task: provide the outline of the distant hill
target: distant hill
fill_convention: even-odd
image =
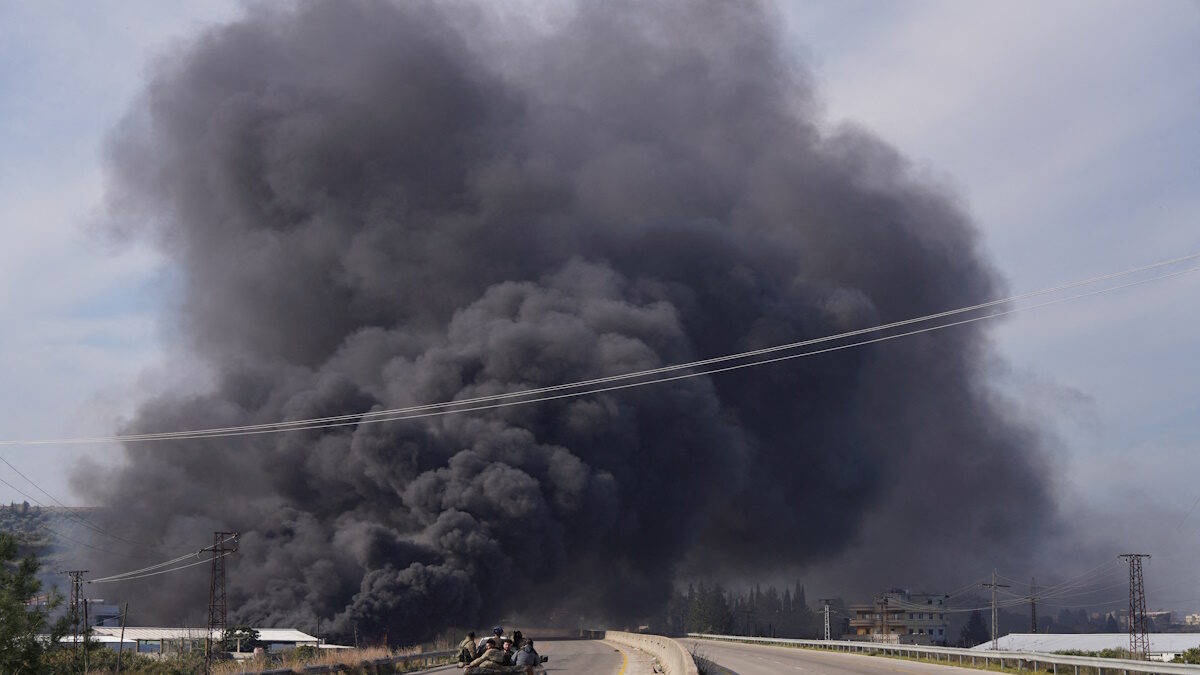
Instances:
[[[12,534],[18,541],[22,556],[32,554],[42,559],[44,572],[59,562],[59,554],[72,543],[62,538],[64,533],[69,537],[80,529],[81,519],[85,519],[94,508],[52,507],[43,507],[23,502],[0,506],[0,532]]]

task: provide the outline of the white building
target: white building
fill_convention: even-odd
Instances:
[[[206,629],[191,628],[124,627],[124,648],[144,653],[178,653],[204,649]],[[304,645],[319,647],[319,639],[296,629],[255,628],[259,635],[258,641],[269,651],[278,652]],[[116,650],[121,643],[122,629],[118,627],[94,627],[91,639]],[[213,632],[214,639],[220,640],[220,632]],[[65,641],[73,639],[69,635]]]
[[[1099,652],[1106,649],[1129,649],[1129,633],[1102,633],[1100,634],[1009,634],[998,639],[998,651],[1019,651],[1045,653],[1052,653],[1070,650],[1076,650],[1084,652]],[[1182,652],[1192,648],[1200,647],[1200,633],[1152,633],[1147,635],[1149,643],[1149,653],[1152,660],[1169,661]],[[971,649],[977,651],[991,651],[992,643],[988,641]]]

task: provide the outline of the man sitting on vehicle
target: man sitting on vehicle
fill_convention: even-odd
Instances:
[[[486,650],[477,658],[467,664],[459,664],[459,667],[465,667],[469,673],[474,672],[488,673],[489,672],[502,672],[508,668],[506,661],[506,655],[504,651],[496,647],[496,640],[489,637],[486,641]]]
[[[486,644],[487,640],[492,639],[496,640],[496,646],[499,647],[504,632],[503,628],[499,626],[495,626],[492,630],[493,636],[492,638],[486,636],[480,639],[477,649],[478,654],[482,654],[486,649]]]
[[[534,668],[542,663],[540,655],[534,649],[532,639],[525,639],[519,649],[514,652],[514,665],[525,667],[525,673],[530,674],[534,673]]]
[[[459,644],[459,653],[457,659],[458,663],[469,663],[478,657],[478,649],[475,640],[476,634],[473,631],[468,633],[466,638]]]

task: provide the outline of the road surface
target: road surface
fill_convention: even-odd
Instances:
[[[535,646],[540,654],[550,658],[545,665],[547,675],[555,675],[559,673],[583,673],[601,675],[641,675],[653,673],[650,659],[638,651],[623,645],[597,640],[535,640]],[[420,672],[452,675],[463,671],[453,666],[445,666]]]
[[[718,641],[685,639],[680,641],[689,650],[741,675],[775,675],[781,673],[801,673],[843,675],[899,674],[904,675],[979,675],[980,670],[890,658],[785,647],[754,645]]]

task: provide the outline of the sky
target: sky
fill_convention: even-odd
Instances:
[[[778,15],[795,55],[816,77],[828,128],[849,124],[869,128],[914,161],[914,169],[955,193],[982,233],[993,261],[1014,294],[1200,251],[1200,1],[1148,2],[781,2]],[[0,319],[0,440],[108,435],[139,403],[165,388],[203,388],[204,372],[171,347],[162,317],[170,302],[174,271],[146,242],[120,241],[98,225],[105,219],[103,141],[144,83],[149,63],[207,25],[237,16],[238,3],[66,2],[0,0]],[[1062,503],[1082,526],[1109,528],[1127,536],[1130,547],[1171,553],[1146,569],[1184,559],[1200,529],[1200,487],[1193,478],[1200,470],[1200,364],[1193,347],[1200,342],[1200,273],[1015,316],[993,325],[994,382],[1051,431]],[[0,448],[1,455],[64,503],[78,504],[69,469],[85,458],[104,463],[121,461],[115,447],[86,445]],[[1200,577],[1181,562],[1170,573],[1175,595],[1200,600]],[[0,478],[41,500],[50,500],[4,466]],[[0,502],[27,498],[0,482]]]

